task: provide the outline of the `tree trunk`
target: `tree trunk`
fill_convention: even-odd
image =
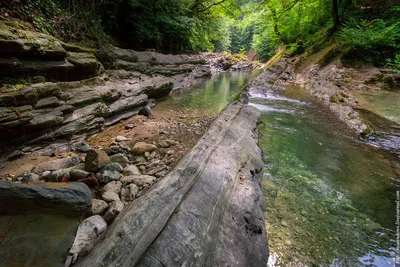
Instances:
[[[336,0],[331,0],[331,11],[333,22],[333,26],[330,32],[330,35],[334,33],[339,27],[340,23],[339,8],[338,1]]]

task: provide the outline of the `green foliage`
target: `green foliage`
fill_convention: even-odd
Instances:
[[[343,28],[339,34],[340,40],[343,44],[351,46],[352,48],[359,49],[393,48],[396,47],[396,41],[400,39],[400,22],[389,25],[382,19],[376,19],[378,20],[368,21],[363,20],[357,25],[352,27],[351,25],[346,24]]]
[[[396,73],[400,73],[400,52],[399,52],[392,58],[390,58],[386,60],[386,65],[390,68],[392,72]]]

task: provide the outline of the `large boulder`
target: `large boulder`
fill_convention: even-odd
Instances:
[[[60,213],[82,213],[90,210],[92,203],[92,195],[90,190],[84,183],[33,183],[28,185],[9,182],[4,181],[0,181],[0,212],[13,212],[29,210],[36,208],[45,209],[51,212]]]
[[[267,266],[268,254],[264,219],[265,201],[260,187],[263,165],[261,149],[257,145],[258,141],[256,129],[259,113],[255,108],[235,103],[224,110],[205,135],[181,162],[165,177],[161,180],[146,194],[132,202],[116,219],[103,239],[77,266],[228,266]]]

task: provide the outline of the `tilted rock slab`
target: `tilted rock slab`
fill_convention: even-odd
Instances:
[[[5,181],[0,181],[0,213],[13,211],[30,210],[36,208],[45,209],[51,212],[62,213],[83,213],[89,211],[92,205],[92,194],[88,186],[82,183],[43,183],[21,184]]]
[[[77,266],[119,266],[123,267],[140,266],[267,266],[268,254],[264,218],[264,209],[265,201],[260,187],[263,164],[261,151],[257,144],[258,140],[256,126],[260,113],[255,108],[235,102],[224,110],[208,131],[177,167],[161,180],[146,194],[128,205],[116,219],[98,245],[84,258],[77,262]]]

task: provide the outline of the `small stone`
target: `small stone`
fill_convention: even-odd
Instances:
[[[146,167],[144,165],[140,165],[142,166],[139,166],[140,171],[145,172],[146,171]]]
[[[129,184],[129,185],[123,188],[122,187],[121,193],[121,197],[124,202],[129,202],[134,200],[136,196],[136,195],[139,191],[139,188],[134,184]]]
[[[288,223],[286,221],[282,220],[281,223],[282,226],[287,227],[288,225]]]
[[[110,191],[108,191],[102,194],[102,199],[106,201],[107,202],[119,201],[120,199],[118,195],[118,194],[115,193]]]
[[[129,162],[129,159],[123,154],[117,154],[110,156],[110,160],[113,162],[119,163],[123,168],[127,166]]]
[[[122,182],[118,181],[112,181],[107,184],[102,188],[102,192],[108,192],[106,191],[117,193],[115,194],[119,194],[121,190],[122,186]]]
[[[81,179],[84,179],[89,176],[90,173],[80,169],[72,169],[70,172],[70,180],[73,181],[77,181]]]
[[[129,139],[123,136],[118,136],[115,138],[115,142],[121,142],[129,140]]]
[[[155,153],[157,152],[153,152],[149,155],[148,159],[150,160],[155,158],[157,154]]]
[[[86,153],[94,149],[88,144],[87,143],[87,142],[83,140],[79,140],[78,142],[72,144],[73,148],[77,151],[81,152]]]
[[[108,223],[106,224],[110,224],[122,211],[124,207],[124,203],[122,201],[118,200],[114,202],[110,205],[110,206],[103,218]]]
[[[166,154],[169,156],[174,155],[175,154],[175,150],[168,150]]]
[[[145,152],[144,154],[145,158],[149,159],[148,158],[150,157],[150,153],[149,152]]]
[[[70,180],[70,175],[68,170],[64,169],[60,170],[54,171],[47,175],[45,180],[49,182],[65,182]]]
[[[123,173],[124,175],[129,176],[137,176],[141,175],[141,174],[137,166],[133,165],[128,165],[128,166],[124,168]]]
[[[87,153],[87,154],[85,158],[85,170],[89,172],[95,172],[109,163],[110,163],[110,160],[107,154],[102,150],[92,150]]]
[[[135,143],[132,149],[132,152],[137,155],[141,155],[145,153],[146,152],[152,152],[157,149],[157,146],[156,146],[152,144],[148,144],[144,142],[137,142],[139,143]]]
[[[140,156],[134,156],[133,160],[131,160],[135,163],[146,163],[147,161],[144,157]]]
[[[151,185],[152,184],[156,181],[156,177],[147,175],[140,175],[142,176],[138,176],[134,177],[132,182],[137,186],[139,187],[147,185]]]
[[[115,171],[110,171],[106,170],[102,172],[98,178],[99,183],[104,184],[106,184],[112,181],[115,181],[120,179],[121,175],[119,172]]]
[[[136,125],[134,124],[126,124],[125,127],[125,129],[132,129],[136,127]]]
[[[103,201],[105,200],[93,199],[92,202],[92,214],[95,215],[100,215],[104,213],[107,210],[108,206],[107,202]]]
[[[40,176],[34,173],[28,172],[29,173],[24,173],[24,174],[21,180],[22,183],[32,183],[39,182],[40,178]]]
[[[112,147],[107,147],[103,149],[108,155],[109,156],[115,155],[116,154],[124,153],[125,151],[121,147],[115,146],[110,146]]]
[[[114,163],[110,163],[104,166],[100,171],[100,172],[109,171],[114,171],[121,172],[123,171],[123,167],[118,163],[116,162],[112,162]]]
[[[162,171],[157,173],[154,175],[158,178],[160,178],[166,176],[168,172],[166,171]]]

